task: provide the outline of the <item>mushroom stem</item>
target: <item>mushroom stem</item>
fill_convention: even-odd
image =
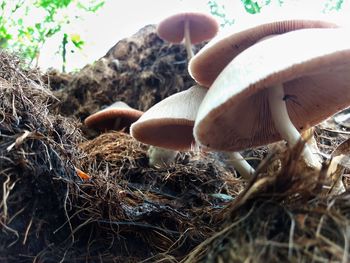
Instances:
[[[228,164],[232,165],[245,180],[250,180],[255,172],[254,168],[250,166],[250,165],[239,152],[222,152],[225,158],[225,163]]]
[[[157,167],[165,167],[169,165],[171,163],[175,161],[176,156],[178,152],[173,150],[166,149],[161,147],[153,146],[151,145],[148,150],[149,164],[150,166]]]
[[[194,55],[192,48],[192,45],[190,35],[190,20],[188,19],[186,19],[184,23],[184,36],[185,46],[187,53],[188,60],[190,60]]]
[[[296,145],[300,139],[301,141],[302,139],[301,135],[291,121],[289,117],[285,101],[285,96],[284,91],[283,84],[278,84],[268,89],[268,97],[271,114],[276,128],[284,140],[285,139],[288,143],[291,148]],[[303,155],[306,162],[316,168],[320,168],[321,164],[313,154],[306,143],[303,150]]]

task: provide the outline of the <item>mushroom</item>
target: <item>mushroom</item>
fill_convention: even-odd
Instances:
[[[206,90],[201,87],[196,85],[184,91],[171,95],[148,109],[139,120],[131,125],[130,130],[131,136],[141,142],[151,145],[149,152],[150,165],[154,166],[157,165],[163,166],[168,164],[174,160],[178,151],[190,149],[193,145],[194,141],[193,134],[193,127],[198,107],[206,92]],[[171,150],[167,153],[165,149]]]
[[[347,39],[350,32],[346,29],[334,28],[332,29],[305,29],[293,31],[264,40],[250,47],[235,57],[224,69],[212,84],[199,109],[194,128],[194,137],[199,144],[212,149],[237,151],[247,148],[266,144],[286,138],[290,148],[301,139],[299,132],[317,124],[333,114],[350,105],[350,46]],[[318,168],[320,165],[306,145],[303,154],[307,163]]]
[[[89,128],[94,129],[99,131],[114,130],[120,130],[125,129],[128,131],[131,124],[139,119],[143,113],[143,112],[132,108],[124,102],[118,101],[103,109],[91,115],[84,120],[84,124]]]
[[[170,162],[169,155],[165,156],[164,160],[158,160],[164,155],[162,149],[170,149],[174,151],[190,150],[194,148],[195,142],[193,135],[193,129],[198,109],[207,91],[208,90],[198,85],[195,85],[184,91],[172,95],[156,104],[143,114],[139,120],[131,125],[130,132],[132,137],[141,142],[162,148],[159,152],[154,146],[149,152],[150,165],[165,163],[165,160]],[[236,152],[228,156],[228,160],[238,171],[244,178],[249,178],[254,171],[253,169],[238,152]]]
[[[159,37],[163,39],[172,43],[180,43],[184,40],[187,53],[189,60],[194,56],[191,44],[196,44],[212,38],[217,34],[219,27],[217,22],[213,16],[204,13],[196,12],[183,12],[168,17],[163,20],[158,24],[157,29],[157,33]]]
[[[206,44],[190,61],[188,69],[191,76],[201,85],[205,87],[210,87],[216,78],[229,62],[233,59],[240,53],[264,38],[268,36],[280,34],[305,28],[324,28],[337,27],[337,25],[329,20],[325,20],[325,16],[321,16],[313,17],[309,16],[306,18],[293,14],[292,16],[287,13],[280,13],[276,16],[257,14],[249,17],[249,19],[239,22],[231,29],[218,35]]]

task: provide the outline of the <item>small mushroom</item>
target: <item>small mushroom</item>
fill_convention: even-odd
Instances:
[[[255,44],[238,55],[231,61],[219,75],[211,86],[198,111],[194,129],[194,135],[198,143],[203,146],[218,150],[228,150],[235,151],[266,144],[283,139],[285,139],[291,147],[301,139],[299,132],[319,123],[328,117],[350,105],[350,46],[348,42],[349,30],[337,28],[331,29],[305,29],[294,31],[273,37]],[[314,167],[320,167],[319,163],[306,146],[303,153],[307,162]]]
[[[164,166],[174,161],[178,151],[190,149],[194,143],[193,132],[193,127],[198,107],[205,94],[206,90],[199,86],[194,86],[186,90],[170,96],[156,104],[146,111],[140,119],[131,125],[130,132],[132,137],[141,142],[151,145],[149,152],[149,161],[151,166]]]
[[[187,53],[189,60],[194,56],[191,44],[196,44],[213,38],[217,33],[219,28],[218,23],[213,16],[204,13],[196,12],[182,12],[168,17],[160,22],[157,27],[157,33],[159,37],[163,39],[172,43],[181,43],[184,39]]]
[[[143,113],[143,112],[132,108],[124,102],[118,101],[107,107],[91,115],[84,120],[84,124],[89,128],[99,131],[115,130],[119,130],[126,129],[127,132],[131,124],[139,119]]]
[[[190,75],[201,85],[205,87],[210,87],[216,78],[229,62],[246,49],[268,36],[282,34],[288,32],[305,28],[334,28],[338,25],[322,16],[312,17],[302,17],[294,14],[282,13],[277,16],[267,16],[263,14],[257,14],[253,16],[249,16],[249,19],[239,22],[231,29],[218,35],[206,44],[191,60],[188,67]]]
[[[162,163],[166,164],[172,161],[170,152],[164,152],[163,148],[175,151],[187,151],[195,148],[195,141],[193,135],[193,129],[198,109],[207,91],[208,90],[198,85],[195,85],[188,89],[170,96],[156,104],[143,114],[139,120],[131,125],[130,131],[132,137],[141,142],[152,145],[149,152],[150,164],[154,166]],[[227,160],[231,163],[244,178],[250,178],[255,171],[237,151],[226,155]]]
[[[140,119],[131,125],[130,132],[132,137],[144,143],[177,151],[188,150],[194,145],[193,128],[198,108],[207,90],[197,85],[196,85],[184,91],[172,95],[154,105],[143,114]]]

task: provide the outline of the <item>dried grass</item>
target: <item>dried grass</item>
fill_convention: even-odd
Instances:
[[[242,188],[238,180],[207,157],[187,153],[180,155],[176,163],[166,169],[156,169],[148,166],[148,162],[146,154],[148,147],[136,141],[126,134],[118,132],[103,134],[93,140],[83,143],[81,148],[85,155],[80,166],[94,176],[89,183],[82,184],[76,193],[74,202],[79,208],[79,217],[103,227],[98,234],[105,237],[99,243],[107,241],[106,234],[112,232],[120,236],[137,234],[138,246],[140,250],[130,252],[130,256],[138,256],[142,259],[163,253],[167,253],[174,259],[180,257],[196,244],[208,237],[213,231],[214,223],[211,218],[212,211],[218,209],[223,201],[215,198],[213,194],[222,194],[235,196]],[[129,246],[128,250],[135,248],[129,244],[130,239],[109,241],[112,248]]]
[[[69,122],[64,118],[52,115],[48,112],[47,101],[55,99],[50,91],[40,83],[40,75],[35,70],[24,70],[20,60],[16,56],[1,52],[0,57],[0,181],[1,188],[0,219],[1,228],[0,239],[0,258],[4,263],[20,254],[31,256],[45,247],[49,241],[61,239],[52,234],[60,225],[67,221],[65,202],[68,191],[66,182],[77,180],[75,172],[74,160],[78,154],[74,144],[81,141],[81,136],[73,122]]]
[[[301,149],[300,144],[295,149],[278,154],[272,154],[262,164],[261,170],[265,165],[267,173],[263,173],[253,179],[241,194],[218,215],[224,223],[221,231],[215,234],[194,249],[182,262],[267,262],[318,262],[349,262],[349,237],[350,218],[349,201],[350,193],[346,192],[340,195],[332,195],[323,187],[331,183],[326,176],[328,167],[326,163],[320,171],[316,171],[306,166],[300,156]],[[276,162],[280,164],[276,170]]]

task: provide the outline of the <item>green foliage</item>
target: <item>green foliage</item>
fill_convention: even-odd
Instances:
[[[283,4],[291,2],[293,0],[230,0],[233,1],[240,1],[244,7],[247,13],[254,14],[262,12],[263,8],[272,4],[276,4],[279,6],[283,6]],[[218,4],[223,1],[217,0],[209,0],[208,3],[210,10],[212,14],[218,17],[222,20],[221,26],[231,25],[234,24],[235,18],[231,18],[227,17],[225,7],[223,4]],[[334,11],[338,11],[341,10],[345,0],[320,0],[324,7],[321,11],[326,13]],[[298,1],[301,5],[308,2],[308,0],[300,0]]]
[[[72,23],[78,19],[82,12],[95,12],[104,5],[105,0],[91,0],[87,1],[71,0],[0,0],[0,47],[18,51],[27,59],[30,64],[37,61],[41,49],[48,39],[60,33],[67,41],[66,46],[70,41],[73,47],[80,50],[85,43],[77,32],[69,32],[67,25]],[[56,47],[63,52],[62,47]],[[62,59],[65,63],[65,58]]]
[[[210,7],[210,12],[214,15],[220,18],[221,21],[220,26],[223,27],[227,25],[233,25],[234,23],[234,19],[229,19],[226,14],[225,10],[225,6],[221,4],[218,4],[218,2],[214,0],[209,0],[208,3],[209,9]]]
[[[323,12],[325,12],[338,11],[341,9],[343,4],[344,4],[344,0],[328,0],[325,5],[324,8]]]
[[[252,14],[259,13],[261,9],[261,5],[259,5],[257,1],[251,0],[242,0],[242,4],[243,3],[245,8],[247,12]]]
[[[78,6],[79,8],[88,12],[95,12],[104,5],[104,1],[99,2],[93,1],[95,0],[90,0],[89,3],[90,4],[83,4],[82,2],[78,2]]]
[[[262,8],[269,5],[273,3],[273,2],[279,4],[277,5],[282,6],[285,1],[286,0],[241,0],[245,8],[248,13],[253,14],[260,13]]]
[[[50,8],[54,9],[58,9],[61,8],[66,7],[70,4],[72,0],[40,0],[35,3],[40,7],[42,7],[46,9],[47,11]]]
[[[79,34],[72,34],[70,37],[70,39],[74,46],[79,49],[83,49],[82,48],[85,42],[82,40]]]

